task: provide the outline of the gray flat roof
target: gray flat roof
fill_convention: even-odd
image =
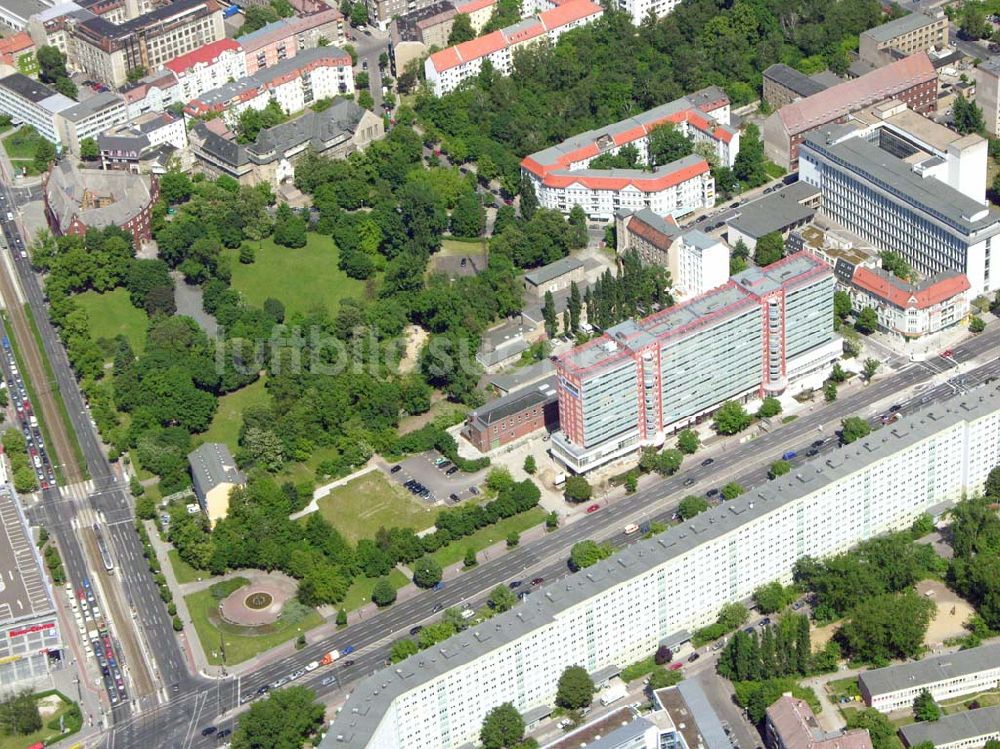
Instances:
[[[502,392],[510,393],[519,388],[547,377],[556,371],[552,359],[546,359],[540,362],[525,367],[521,367],[491,376],[488,383]]]
[[[849,137],[828,144],[829,137],[835,139],[845,134],[844,125],[829,129],[824,128],[808,134],[802,148],[811,149],[840,167],[845,168],[912,206],[938,219],[966,235],[1000,223],[1000,214],[965,195],[941,180],[917,175],[907,163],[860,137]]]
[[[9,485],[0,486],[0,568],[3,572],[3,584],[0,590],[0,626],[54,612],[54,604],[41,569],[41,559],[29,533],[27,524],[13,490]]]
[[[533,271],[526,273],[524,277],[526,281],[534,285],[538,286],[546,283],[575,270],[584,268],[584,264],[579,260],[571,256],[567,256],[551,263],[540,267]]]
[[[1000,737],[1000,706],[994,706],[942,716],[938,721],[913,723],[901,727],[900,731],[908,747],[912,747],[922,742],[932,742],[936,747],[960,741],[983,737]]]
[[[640,540],[589,568],[535,589],[510,611],[498,615],[386,669],[380,670],[357,683],[320,746],[329,749],[366,746],[395,699],[445,674],[553,622],[559,613],[653,570],[668,561],[756,521],[800,499],[950,427],[1000,410],[1000,394],[994,388],[981,388],[970,393],[930,405],[849,445],[839,447],[827,456],[805,462],[792,473],[769,482],[735,499],[713,508],[650,539]]]
[[[871,696],[876,696],[916,687],[979,672],[987,669],[1000,668],[1000,644],[993,644],[937,656],[919,661],[862,672],[859,679]]]
[[[10,14],[16,17],[26,23],[31,16],[46,10],[48,6],[36,0],[0,0],[0,6]]]
[[[935,23],[938,20],[919,12],[914,12],[863,32],[862,36],[868,36],[879,42],[887,42],[899,36]]]
[[[490,424],[534,406],[550,403],[558,399],[556,387],[557,376],[553,375],[540,382],[512,392],[502,397],[486,403],[472,412],[471,416],[486,425]]]
[[[57,94],[57,92],[44,84],[21,73],[14,73],[0,79],[0,85],[24,99],[37,104]]]
[[[798,180],[790,186],[752,201],[739,208],[737,215],[726,221],[727,225],[746,235],[756,239],[775,231],[783,231],[789,227],[812,218],[815,214],[815,209],[805,206],[801,202],[818,194],[819,190],[804,182]]]
[[[79,122],[104,110],[117,106],[124,106],[124,101],[120,95],[114,92],[106,91],[94,95],[87,98],[71,107],[60,112],[61,116],[71,122]]]

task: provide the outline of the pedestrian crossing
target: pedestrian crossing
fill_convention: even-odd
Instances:
[[[60,486],[59,487],[60,496],[65,499],[86,500],[96,489],[94,480],[86,480],[86,481]]]

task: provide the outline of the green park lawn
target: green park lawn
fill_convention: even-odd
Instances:
[[[403,488],[390,482],[380,471],[373,471],[334,490],[318,502],[319,510],[325,518],[341,532],[350,542],[355,543],[362,538],[373,538],[379,527],[409,527],[419,531],[433,525],[437,511],[410,497]]]
[[[195,582],[209,578],[211,574],[202,570],[198,570],[180,558],[179,553],[174,549],[169,549],[168,556],[176,579],[179,584]]]
[[[485,249],[485,240],[476,240],[470,241],[452,238],[442,238],[442,247],[438,255],[443,256],[477,254],[482,253]]]
[[[39,743],[49,744],[56,743],[56,739],[60,736],[59,725],[60,717],[65,716],[64,723],[67,732],[62,736],[68,736],[80,730],[81,725],[71,717],[70,712],[73,705],[65,695],[49,690],[36,695],[36,700],[54,693],[60,696],[62,704],[55,712],[43,717],[43,727],[38,731],[25,735],[0,735],[0,749],[24,749]]]
[[[377,580],[360,576],[355,578],[348,590],[346,597],[338,607],[350,611],[360,608],[371,600],[371,592]],[[407,585],[410,581],[399,569],[393,569],[389,575],[389,580],[397,590]]]
[[[23,127],[3,138],[4,148],[9,156],[13,159],[20,159],[32,161],[35,155],[36,148],[38,143],[42,138],[33,128]]]
[[[142,353],[145,343],[148,318],[146,312],[131,305],[128,292],[121,287],[112,291],[103,293],[88,291],[78,295],[74,298],[87,313],[92,337],[96,340],[103,338],[112,339],[121,334],[125,335],[137,355]]]
[[[230,665],[242,662],[295,638],[322,623],[324,619],[313,609],[307,609],[293,599],[286,604],[285,612],[295,609],[298,614],[286,617],[284,613],[275,625],[258,628],[250,635],[250,630],[230,625],[220,620],[217,613],[219,601],[227,595],[248,582],[243,578],[235,578],[186,596],[185,601],[208,662],[213,665]],[[225,661],[222,657],[220,642],[224,643]],[[218,597],[213,591],[213,587],[219,590]]]
[[[457,563],[463,560],[468,549],[473,548],[478,552],[490,546],[499,541],[506,541],[507,536],[512,532],[522,533],[527,530],[544,522],[547,513],[541,507],[535,507],[528,511],[512,517],[503,519],[496,523],[481,529],[470,535],[452,542],[431,554],[443,567]]]
[[[232,259],[232,287],[241,293],[248,303],[260,307],[268,297],[279,299],[285,306],[286,313],[307,312],[317,305],[323,305],[332,314],[337,311],[340,300],[348,297],[361,298],[364,288],[364,282],[352,279],[338,269],[339,252],[331,237],[309,232],[307,245],[299,249],[290,249],[277,246],[271,239],[264,240],[256,250],[256,261],[251,264],[238,263],[236,249],[228,253]]]
[[[205,442],[222,442],[228,445],[234,455],[237,450],[240,427],[242,423],[242,415],[247,408],[254,405],[265,405],[269,403],[269,397],[265,388],[265,379],[262,377],[253,383],[219,398],[217,411],[208,430],[199,437]]]

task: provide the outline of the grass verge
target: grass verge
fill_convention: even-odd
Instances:
[[[472,548],[478,552],[500,541],[504,541],[511,532],[521,533],[544,522],[547,513],[541,507],[535,507],[521,514],[508,518],[503,519],[492,525],[479,530],[469,536],[451,542],[431,555],[443,566],[448,566],[459,562],[463,560],[468,549]]]
[[[212,577],[211,573],[203,570],[198,570],[180,558],[179,553],[174,549],[169,549],[168,556],[176,579],[179,584],[195,582]]]
[[[61,700],[61,706],[53,712],[42,716],[43,726],[40,730],[26,735],[0,735],[0,749],[25,749],[39,743],[50,745],[79,731],[82,726],[82,715],[78,706],[61,693],[55,690],[49,690],[35,694],[36,701],[55,695]],[[65,729],[65,733],[60,733],[60,719]]]
[[[371,593],[377,579],[362,577],[356,577],[347,591],[345,599],[336,607],[351,611],[355,610],[371,601]],[[411,581],[398,569],[393,569],[388,576],[389,580],[397,590],[405,586]]]

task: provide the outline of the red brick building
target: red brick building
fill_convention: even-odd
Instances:
[[[513,392],[503,397],[490,402],[470,414],[462,431],[463,436],[481,452],[485,453],[521,438],[542,430],[552,431],[559,427],[558,397],[554,375],[539,383]]]

